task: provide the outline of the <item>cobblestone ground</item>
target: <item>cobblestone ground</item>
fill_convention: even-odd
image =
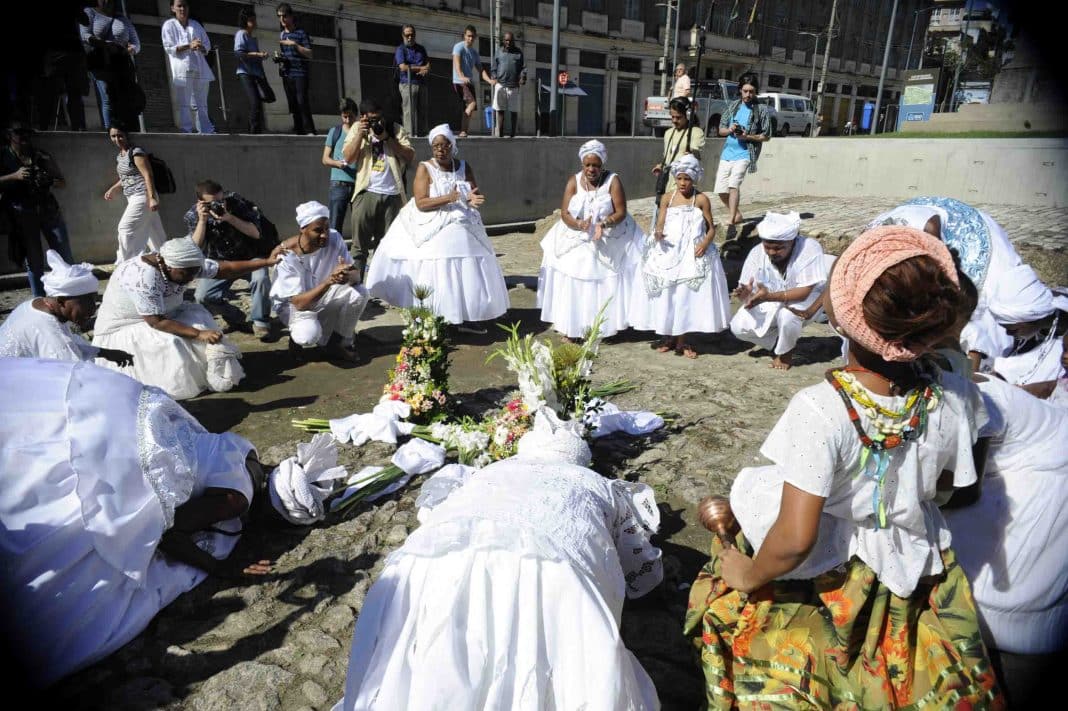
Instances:
[[[112,657],[59,683],[47,694],[46,703],[68,709],[171,709],[213,711],[328,709],[341,696],[354,621],[385,559],[417,525],[414,506],[421,480],[392,497],[306,529],[256,526],[245,535],[234,555],[243,560],[266,557],[277,560],[276,578],[253,586],[211,579],[161,612],[145,632]],[[665,709],[694,709],[702,702],[702,683],[688,643],[680,634],[689,582],[706,559],[707,535],[696,522],[693,505],[706,493],[726,493],[737,470],[755,461],[759,445],[795,390],[818,381],[839,354],[839,340],[827,326],[816,324],[806,328],[791,372],[771,371],[765,355],[725,335],[694,338],[700,357],[694,361],[649,350],[650,334],[628,333],[602,349],[595,378],[631,378],[640,387],[615,399],[620,406],[671,412],[676,416],[665,430],[641,441],[613,437],[595,444],[596,468],[605,475],[645,481],[656,490],[663,521],[658,541],[665,553],[666,583],[644,599],[628,602],[623,615],[622,636],[654,679]],[[242,333],[231,334],[243,351],[247,378],[236,391],[200,397],[183,404],[212,431],[234,430],[256,444],[265,463],[277,463],[307,437],[289,425],[294,417],[337,417],[370,410],[379,395],[400,340],[400,318],[395,310],[371,307],[361,323],[358,345],[368,360],[354,369],[322,362],[297,362],[286,352],[286,338],[268,344]],[[872,216],[892,206],[891,201],[762,196],[742,208],[752,219],[770,209],[812,213],[803,229],[836,253]],[[1005,225],[1018,248],[1049,282],[1067,284],[1065,211],[981,206]],[[500,402],[515,382],[498,361],[485,364],[486,355],[502,340],[500,332],[457,340],[450,385],[465,411],[474,413]],[[531,232],[493,237],[511,290],[512,309],[502,322],[521,322],[524,332],[544,332],[534,302],[541,236],[553,219],[545,219]],[[392,448],[373,443],[359,449],[342,445],[342,461],[353,471],[363,465],[385,463]],[[0,318],[29,295],[24,289],[0,291]],[[647,226],[652,199],[633,200],[631,211]],[[247,303],[247,291],[239,290],[239,301]]]

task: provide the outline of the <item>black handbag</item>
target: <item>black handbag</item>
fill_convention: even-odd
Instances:
[[[277,100],[274,92],[266,78],[263,76],[255,76],[254,78],[257,92],[262,103],[273,103]]]

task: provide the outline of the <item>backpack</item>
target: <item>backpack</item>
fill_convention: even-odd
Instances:
[[[172,194],[176,192],[176,182],[173,174],[166,163],[160,158],[146,151],[145,154],[149,162],[151,168],[153,179],[157,193],[162,194]],[[128,155],[132,166],[133,163],[133,149],[131,148]]]

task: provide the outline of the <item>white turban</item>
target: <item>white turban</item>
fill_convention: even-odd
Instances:
[[[928,221],[935,216],[939,216],[943,229],[948,219],[948,213],[944,210],[935,206],[906,204],[897,207],[876,217],[868,226],[869,229],[876,227],[890,224],[908,226],[923,231]]]
[[[607,150],[603,143],[594,139],[586,142],[579,148],[578,155],[580,162],[588,155],[593,154],[598,156],[602,163],[602,167],[606,163],[607,157]]]
[[[677,160],[670,165],[671,176],[675,177],[681,174],[687,175],[695,182],[699,182],[703,179],[704,171],[699,160],[691,154],[685,154],[683,157]]]
[[[776,241],[790,241],[797,238],[801,224],[801,219],[798,212],[790,212],[785,214],[768,212],[757,226],[758,236],[762,239]]]
[[[308,443],[299,444],[297,456],[285,459],[269,476],[268,485],[271,504],[288,522],[298,525],[310,525],[325,517],[324,501],[332,492],[335,479],[347,477],[347,472],[344,467],[337,464],[338,456],[336,442],[329,433],[319,433]]]
[[[45,273],[41,279],[47,295],[53,297],[73,297],[97,293],[99,283],[92,273],[92,266],[87,263],[83,263],[71,265],[66,263],[56,251],[49,249],[46,255],[51,271]]]
[[[432,146],[435,138],[439,136],[443,136],[447,138],[452,149],[453,155],[458,155],[457,140],[448,123],[444,123],[436,126],[428,133],[428,143]]]
[[[189,236],[167,240],[159,251],[167,266],[177,268],[204,267],[205,255]]]
[[[1056,310],[1052,292],[1039,278],[1033,269],[1025,264],[1020,264],[1001,274],[992,284],[988,282],[989,289],[988,306],[990,312],[998,323],[1006,325],[1038,321],[1051,315]]]
[[[329,218],[330,213],[328,208],[324,205],[316,201],[310,201],[300,204],[296,209],[296,220],[301,228],[316,220],[323,218]]]
[[[567,463],[588,467],[592,460],[591,451],[581,434],[582,424],[577,421],[562,421],[550,408],[543,406],[536,411],[532,429],[522,436],[517,444],[517,457],[523,460],[545,462]]]

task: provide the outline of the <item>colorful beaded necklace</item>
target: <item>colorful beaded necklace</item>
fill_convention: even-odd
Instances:
[[[876,486],[872,496],[872,504],[877,528],[886,528],[886,509],[883,497],[885,476],[890,460],[890,450],[917,439],[925,432],[929,413],[937,407],[942,398],[942,389],[931,381],[906,393],[904,407],[898,411],[887,409],[876,403],[850,372],[857,369],[831,369],[826,372],[826,379],[844,403],[850,420],[858,435],[862,448],[859,474],[864,474],[875,480]],[[862,408],[877,432],[872,436],[865,432],[854,402]]]

